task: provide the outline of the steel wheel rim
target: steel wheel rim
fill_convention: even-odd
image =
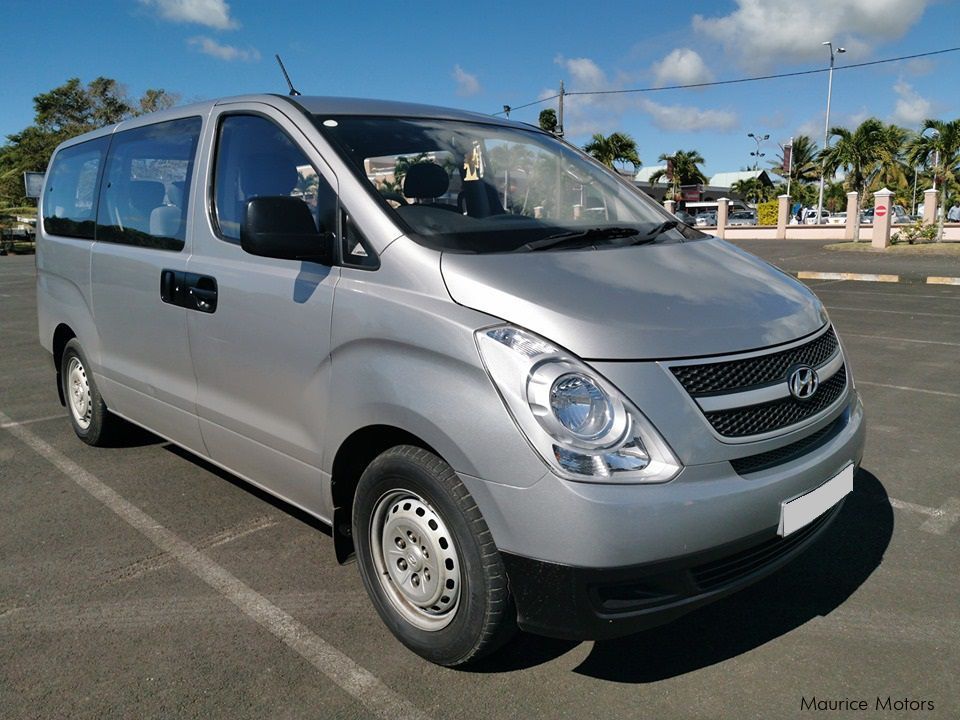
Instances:
[[[85,430],[89,428],[92,417],[92,402],[89,381],[84,366],[76,356],[70,358],[67,371],[67,396],[70,409],[75,422],[80,428]]]
[[[386,493],[376,503],[370,530],[370,543],[377,580],[393,606],[407,622],[422,630],[437,631],[447,627],[456,615],[461,592],[460,562],[454,539],[442,518],[423,498],[410,490],[398,489]]]

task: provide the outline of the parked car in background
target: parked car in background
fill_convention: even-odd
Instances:
[[[695,221],[695,226],[700,227],[709,227],[716,226],[717,222],[717,217],[715,212],[704,212],[697,215]]]
[[[752,211],[741,211],[733,213],[729,218],[728,221],[728,226],[753,226],[757,225],[757,215]]]
[[[847,214],[845,211],[832,214],[832,215],[827,218],[827,224],[844,225],[846,222]]]
[[[674,213],[676,218],[685,224],[690,226],[694,226],[696,222],[696,218],[691,214],[683,210],[679,210]]]
[[[817,220],[817,210],[814,206],[809,208],[805,208],[802,212],[802,224],[826,224],[829,222],[830,212],[824,209],[818,223]]]

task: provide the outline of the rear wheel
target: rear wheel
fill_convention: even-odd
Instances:
[[[69,413],[70,421],[77,436],[86,443],[94,446],[107,444],[116,435],[119,419],[110,414],[100,394],[78,340],[74,338],[67,343],[62,356],[60,377],[62,391]]]
[[[436,455],[413,446],[400,446],[384,452],[369,465],[359,482],[353,508],[353,530],[362,578],[375,607],[390,630],[406,646],[429,661],[448,666],[460,665],[493,652],[514,633],[516,618],[502,563],[489,531],[475,503],[452,469]]]

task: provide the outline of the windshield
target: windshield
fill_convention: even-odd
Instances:
[[[659,205],[606,170],[552,136],[542,132],[492,124],[435,119],[315,115],[316,125],[419,242],[443,250],[483,253],[608,246],[682,240],[703,235],[676,223]]]

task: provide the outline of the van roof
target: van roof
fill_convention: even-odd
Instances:
[[[478,122],[530,129],[532,125],[490,115],[445,107],[395,101],[342,97],[308,96],[291,96],[273,93],[269,94],[253,94],[227,97],[193,103],[139,116],[74,137],[61,144],[65,147],[97,137],[110,134],[115,131],[189,115],[207,115],[213,107],[246,102],[259,102],[274,105],[289,103],[311,114],[348,115],[363,115],[370,116],[432,118]]]

